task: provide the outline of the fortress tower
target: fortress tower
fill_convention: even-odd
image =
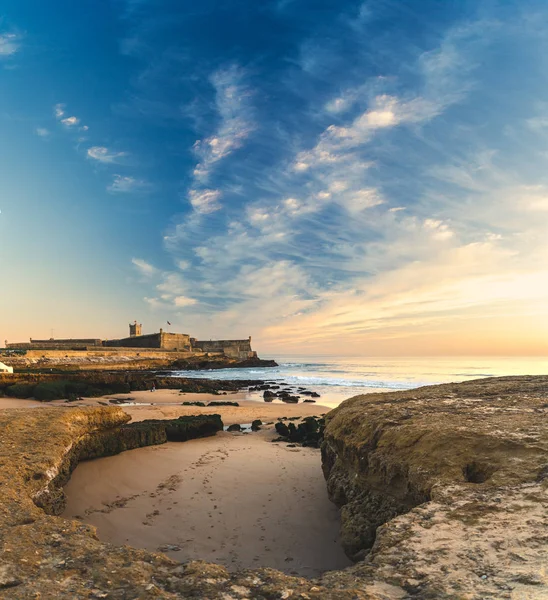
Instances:
[[[142,324],[138,324],[135,320],[133,324],[129,324],[130,337],[134,337],[141,336],[142,334]]]

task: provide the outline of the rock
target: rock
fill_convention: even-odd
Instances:
[[[199,401],[193,402],[187,401],[182,403],[183,406],[194,406],[203,407],[207,406],[203,402]]]
[[[540,425],[537,411],[548,398],[548,377],[503,377],[420,388],[411,391],[359,396],[346,401],[327,415],[322,452],[322,467],[327,480],[330,498],[341,508],[343,546],[349,556],[359,560],[368,554],[368,561],[390,570],[390,584],[407,589],[417,589],[421,598],[475,598],[481,579],[481,598],[510,598],[511,579],[519,573],[535,576],[539,566],[538,549],[530,536],[548,532],[538,519],[548,508],[548,498],[537,493],[544,484],[538,479],[548,461],[548,418]],[[513,511],[517,505],[528,512],[527,532],[522,529],[525,521]],[[444,540],[435,551],[429,543],[438,535],[444,535]],[[548,596],[548,581],[542,581],[543,590],[532,597]],[[406,552],[413,546],[413,558]],[[428,559],[427,548],[435,552]],[[446,564],[442,556],[452,556]]]
[[[289,431],[288,426],[284,423],[280,421],[275,424],[275,429],[279,436],[283,438],[288,437],[289,435]]]
[[[240,432],[242,429],[240,425],[241,424],[232,424],[228,426],[227,431],[230,432]]]
[[[219,414],[209,414],[208,415],[182,416],[176,419],[164,420],[146,420],[139,422],[129,424],[123,427],[123,430],[128,431],[134,430],[139,431],[145,431],[149,428],[153,430],[158,427],[164,429],[167,441],[176,441],[180,442],[214,435],[219,431],[223,431],[223,423]]]
[[[238,402],[226,401],[211,401],[213,402],[209,402],[207,406],[209,407],[230,406],[239,407],[239,403]]]
[[[314,417],[307,417],[297,426],[291,421],[302,417],[292,417],[288,419],[290,422],[288,426],[281,422],[276,425],[276,430],[279,435],[294,443],[298,443],[310,447],[319,447],[323,439],[323,435],[325,424],[324,419],[318,419]]]
[[[258,420],[254,420],[251,424],[251,430],[253,431],[257,431],[261,429],[262,424],[263,424],[261,420],[257,419]]]
[[[299,402],[299,397],[297,396],[293,396],[287,395],[289,396],[284,396],[280,398],[283,401],[281,402],[295,404]]]
[[[268,390],[263,392],[263,397],[265,400],[266,401],[272,401],[276,396],[276,394],[275,393]],[[269,399],[271,400],[268,400]]]
[[[299,598],[312,600],[457,599],[508,600],[515,597],[547,598],[548,588],[545,571],[548,548],[546,478],[548,459],[548,376],[497,378],[383,394],[371,394],[348,400],[328,415],[322,452],[322,464],[331,498],[341,507],[342,539],[349,553],[362,561],[341,571],[330,571],[313,580],[287,575],[270,568],[229,572],[223,566],[197,561],[178,563],[159,553],[100,542],[93,528],[79,521],[55,517],[63,508],[62,487],[80,458],[103,455],[129,418],[119,407],[17,409],[0,411],[0,534],[2,541],[0,596],[11,599],[104,597],[169,599],[174,598]],[[155,426],[141,430],[151,437],[163,431]],[[137,429],[130,440],[138,440]]]
[[[317,401],[310,399],[306,399],[302,402],[307,403],[314,403]]]

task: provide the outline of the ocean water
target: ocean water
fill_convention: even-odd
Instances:
[[[317,402],[330,406],[336,406],[345,399],[361,394],[382,391],[404,390],[437,383],[458,382],[480,378],[511,375],[533,375],[548,374],[548,357],[361,357],[322,356],[318,355],[279,355],[262,357],[276,360],[280,366],[275,368],[226,369],[206,371],[177,371],[177,375],[192,378],[208,378],[225,380],[258,379],[279,383],[283,382],[295,387],[304,387],[309,390],[318,392],[322,397]],[[262,393],[250,393],[250,399],[262,400]]]

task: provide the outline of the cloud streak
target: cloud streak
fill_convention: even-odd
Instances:
[[[107,191],[112,194],[119,194],[142,193],[149,191],[150,187],[149,183],[142,179],[138,179],[134,177],[115,174],[112,183],[107,187]]]
[[[87,151],[87,157],[100,163],[113,164],[121,162],[127,157],[127,152],[115,152],[110,150],[106,147],[98,146],[92,146]]]
[[[0,33],[0,60],[9,58],[16,54],[20,48],[20,36],[14,33]]]
[[[207,214],[223,208],[220,202],[223,194],[221,190],[206,187],[216,165],[241,148],[255,127],[252,117],[253,112],[251,104],[252,93],[244,82],[245,76],[244,70],[234,64],[226,68],[215,71],[210,77],[210,81],[215,91],[215,108],[218,124],[216,130],[212,135],[196,141],[193,147],[194,153],[199,159],[192,172],[193,183],[187,192],[186,196],[191,205],[198,213]]]

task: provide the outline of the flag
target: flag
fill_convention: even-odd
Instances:
[[[167,323],[168,325],[172,325],[171,324],[168,320]]]

